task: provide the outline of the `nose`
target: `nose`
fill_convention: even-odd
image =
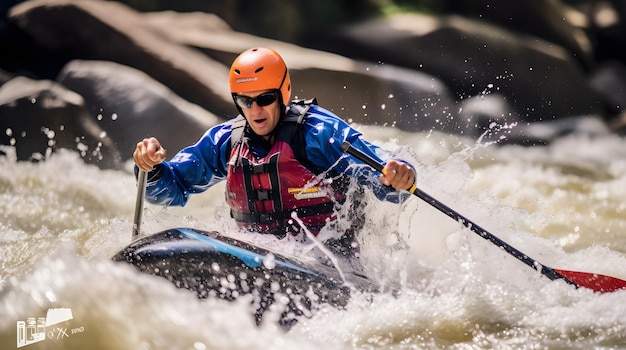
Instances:
[[[259,106],[257,102],[255,101],[253,101],[250,107],[251,112],[256,113],[257,113],[263,109],[263,107]]]

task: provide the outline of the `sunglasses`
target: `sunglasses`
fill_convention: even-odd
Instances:
[[[246,96],[236,95],[233,96],[236,103],[239,107],[244,108],[252,108],[252,103],[256,101],[257,105],[261,107],[267,106],[273,103],[277,100],[278,96],[278,92],[272,91],[274,92],[270,92],[264,93],[254,98]]]

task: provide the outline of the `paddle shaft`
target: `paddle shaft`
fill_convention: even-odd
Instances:
[[[136,202],[133,223],[132,240],[138,237],[140,233],[140,227],[141,227],[143,211],[145,194],[146,192],[147,172],[140,170],[138,176],[137,185],[137,189]]]
[[[408,191],[419,198],[423,200],[435,208],[458,222],[483,238],[493,243],[504,250],[511,255],[541,273],[545,276],[552,280],[559,279],[577,287],[578,285],[557,272],[553,269],[538,262],[497,237],[449,207],[423,191],[412,185]],[[341,146],[342,150],[351,155],[380,172],[384,174],[384,167],[381,163],[351,146],[349,142],[344,142]]]

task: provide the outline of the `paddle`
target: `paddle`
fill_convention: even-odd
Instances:
[[[139,236],[144,204],[144,199],[146,191],[147,172],[140,170],[138,175],[137,186],[137,190],[135,210],[133,223],[132,238],[133,240]]]
[[[487,231],[467,218],[463,216],[423,191],[412,185],[408,191],[458,222],[475,233],[498,246],[514,257],[541,273],[545,276],[552,280],[560,279],[578,288],[583,287],[602,293],[626,289],[626,281],[614,277],[592,273],[571,271],[559,269],[554,269],[540,263]],[[384,174],[384,165],[357,149],[353,147],[347,142],[343,142],[341,146],[342,151],[351,155],[380,172]]]

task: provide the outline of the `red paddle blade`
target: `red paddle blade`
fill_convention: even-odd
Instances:
[[[603,293],[612,292],[620,290],[626,290],[626,281],[613,277],[599,274],[582,272],[552,269],[578,286],[587,288],[597,292]]]

